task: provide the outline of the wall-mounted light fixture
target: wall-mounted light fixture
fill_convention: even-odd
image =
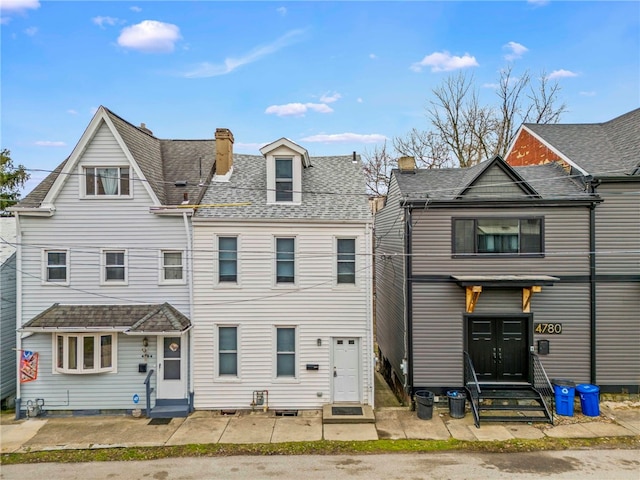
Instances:
[[[148,345],[148,341],[147,337],[144,337],[142,341],[142,343],[143,347],[147,347]]]
[[[323,339],[319,338],[317,340],[317,345],[318,347],[322,346],[322,340]]]

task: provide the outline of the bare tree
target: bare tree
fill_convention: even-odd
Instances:
[[[436,132],[426,131],[420,131],[414,128],[404,138],[398,137],[393,139],[393,147],[398,156],[409,156],[415,158],[416,164],[419,168],[442,168],[450,166],[453,164],[448,146]]]
[[[512,72],[514,68],[510,65],[501,70],[496,90],[497,103],[480,104],[478,91],[474,86],[474,77],[463,72],[449,76],[438,86],[431,91],[433,96],[426,109],[431,129],[423,131],[413,130],[403,137],[394,138],[394,146],[399,152],[421,158],[448,158],[461,167],[472,166],[496,154],[505,155],[521,123],[557,123],[567,107],[557,99],[561,88],[557,82],[550,82],[548,75],[543,71],[536,85],[527,71],[518,77]],[[437,156],[423,155],[424,145],[437,146]],[[433,162],[427,161],[427,165],[444,166],[446,162]]]
[[[373,150],[365,150],[363,154],[363,164],[367,187],[368,192],[376,196],[386,195],[392,169],[397,166],[397,157],[392,157],[387,151],[386,141],[382,146],[375,146]]]

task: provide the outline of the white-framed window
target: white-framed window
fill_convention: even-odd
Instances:
[[[340,238],[336,239],[337,261],[336,269],[337,273],[337,283],[340,284],[355,285],[356,281],[356,243],[355,238]]]
[[[218,249],[218,283],[227,283],[238,284],[238,236],[217,236]]]
[[[43,283],[68,284],[69,282],[69,252],[66,250],[43,250]]]
[[[291,237],[276,237],[275,240],[276,259],[275,260],[276,266],[275,268],[276,284],[295,284],[295,238]]]
[[[54,334],[54,349],[56,357],[54,368],[56,372],[70,374],[90,374],[116,371],[117,355],[117,335],[113,333],[70,333],[66,334]]]
[[[184,271],[184,252],[179,250],[162,250],[160,256],[160,283],[165,284],[182,284],[186,283]]]
[[[293,202],[293,158],[289,157],[275,157],[275,202]]]
[[[99,196],[121,196],[130,197],[130,171],[129,167],[109,167],[97,166],[95,167],[84,167],[85,185],[84,195],[88,197]]]
[[[219,377],[238,377],[238,326],[218,326],[218,368],[217,372]]]
[[[289,326],[276,327],[276,378],[297,378],[296,363],[296,327]]]
[[[101,278],[103,284],[127,284],[128,280],[127,275],[127,250],[109,249],[104,249],[102,252],[102,269]]]

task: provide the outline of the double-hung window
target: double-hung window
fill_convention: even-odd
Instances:
[[[276,377],[281,378],[287,378],[285,377],[295,378],[296,374],[296,327],[276,327]]]
[[[85,196],[130,196],[130,172],[128,167],[85,167],[84,171],[85,177]]]
[[[61,373],[86,374],[114,371],[116,366],[116,353],[115,334],[91,333],[93,334],[67,334],[55,336],[56,365],[55,370]]]
[[[275,158],[275,179],[276,193],[275,198],[276,202],[293,202],[293,158]]]
[[[337,284],[355,284],[356,260],[355,243],[355,239],[351,238],[343,238],[341,239],[337,239]]]
[[[45,268],[45,282],[50,283],[68,283],[68,252],[60,250],[48,250],[44,252]]]
[[[184,276],[183,253],[182,251],[161,251],[161,283],[184,283]]]
[[[278,284],[295,283],[295,238],[276,238],[276,283]]]
[[[126,250],[103,250],[103,264],[104,268],[103,275],[103,281],[106,283],[114,282],[115,283],[122,283],[127,282],[126,261]]]
[[[238,376],[238,328],[235,326],[220,326],[218,329],[218,376]]]
[[[499,218],[461,218],[453,219],[453,239],[452,246],[454,255],[478,255],[482,254],[497,255],[540,255],[544,254],[543,239],[543,221],[542,217],[528,218],[501,217]]]
[[[238,257],[237,253],[237,237],[218,237],[218,282],[223,283],[237,283],[238,268],[237,261]]]

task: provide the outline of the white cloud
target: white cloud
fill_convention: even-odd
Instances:
[[[486,88],[495,89],[499,88],[499,84],[493,83],[484,83],[482,86],[482,88]]]
[[[62,141],[37,141],[36,140],[35,145],[45,147],[62,147],[66,146],[66,143]]]
[[[337,93],[335,93],[332,95],[327,94],[329,93],[325,94],[320,97],[320,101],[324,103],[332,103],[340,99],[342,94]]]
[[[40,2],[37,0],[0,0],[0,11],[3,13],[19,13],[29,9],[38,9],[40,6]]]
[[[561,69],[551,72],[548,76],[548,79],[566,78],[579,76],[577,75],[579,74],[567,70]]]
[[[72,115],[76,115],[79,113],[75,110],[73,109],[69,109],[68,108],[67,113]]]
[[[38,28],[34,26],[26,29],[25,29],[24,33],[29,36],[34,36],[37,34],[38,30]]]
[[[285,16],[287,13],[287,8],[285,7],[280,7],[275,10],[282,16]]]
[[[423,67],[431,67],[431,72],[437,72],[450,71],[470,67],[479,66],[479,65],[475,58],[465,53],[463,57],[457,56],[452,56],[447,50],[442,52],[435,52],[424,57],[422,61],[412,64],[410,69],[416,72],[420,72]]]
[[[550,0],[527,0],[527,4],[528,3],[535,6],[545,6],[550,3]]]
[[[106,16],[98,16],[92,18],[92,22],[102,28],[105,28],[105,24],[110,26],[114,26],[119,23],[121,22],[118,18]]]
[[[320,113],[331,113],[334,111],[329,106],[323,103],[290,103],[283,105],[273,105],[268,107],[265,111],[266,114],[274,114],[278,116],[304,116],[307,112],[312,111]]]
[[[363,99],[359,97],[358,99],[357,97],[357,103],[363,103]]]
[[[386,136],[378,134],[365,134],[344,133],[340,134],[319,134],[303,138],[302,141],[324,143],[341,143],[352,142],[365,143],[369,144],[382,142],[387,140]]]
[[[295,42],[302,34],[304,30],[293,30],[280,37],[270,44],[259,46],[255,48],[240,58],[226,58],[222,64],[212,64],[208,62],[204,62],[195,69],[189,72],[184,73],[183,76],[189,78],[205,78],[223,75],[230,73],[240,67],[244,65],[252,63],[285,47]]]
[[[179,28],[175,25],[152,20],[145,20],[138,24],[124,28],[118,38],[118,44],[123,47],[150,53],[169,53],[173,51],[176,43],[181,37]]]
[[[596,92],[594,91],[580,91],[579,93],[581,96],[592,97],[596,96]]]
[[[369,58],[372,59],[377,59],[377,55],[374,54],[374,53],[370,53],[372,54],[369,54]]]
[[[503,46],[503,50],[508,50],[508,53],[503,57],[508,61],[510,61],[518,59],[522,57],[522,55],[528,51],[528,48],[516,42],[511,41],[504,45]]]
[[[142,8],[137,6],[134,6],[130,7],[130,10],[134,12],[141,12],[142,10]]]
[[[240,153],[241,151],[246,152],[258,152],[260,148],[267,144],[272,142],[260,143],[244,143],[238,142],[240,143],[234,143],[233,147],[235,152]]]

